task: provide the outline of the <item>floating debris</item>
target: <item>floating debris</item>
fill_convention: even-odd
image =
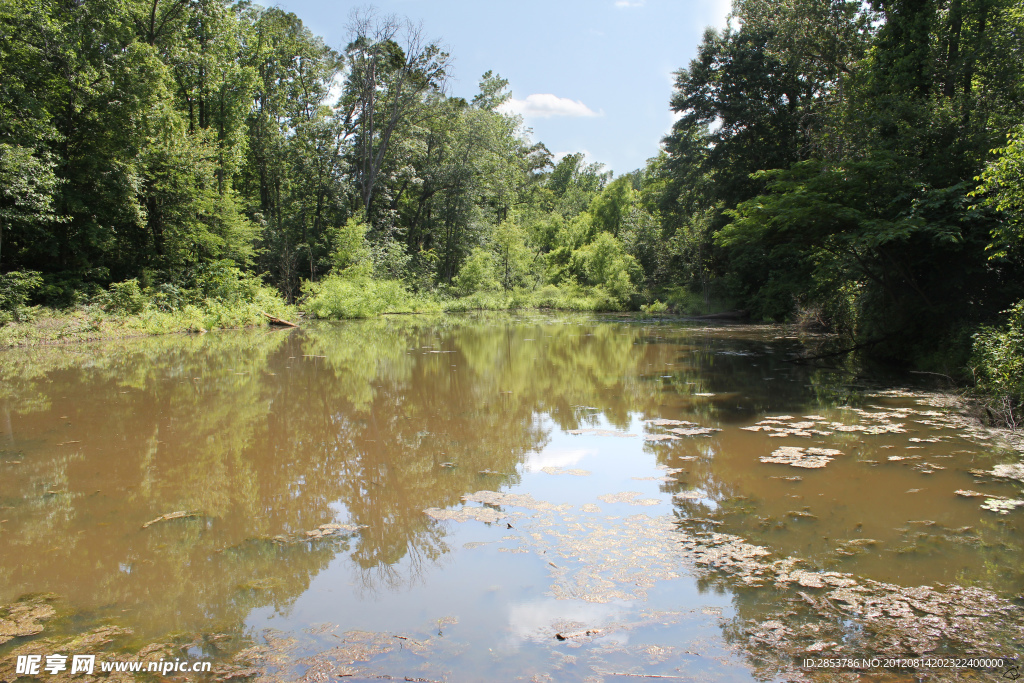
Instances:
[[[177,519],[194,518],[205,517],[204,513],[197,511],[175,511],[161,516],[142,525],[143,529],[160,522],[169,521]]]
[[[317,538],[326,537],[340,534],[342,532],[354,533],[361,529],[366,528],[366,525],[360,525],[333,523],[321,524],[317,529],[304,532],[307,538]]]
[[[435,520],[457,521],[455,522],[477,521],[487,523],[495,523],[506,516],[499,511],[489,507],[464,507],[456,509],[450,509],[428,508],[423,512]]]
[[[770,456],[761,456],[760,462],[765,463],[791,465],[790,466],[810,469],[823,468],[837,455],[843,455],[840,451],[833,449],[793,447],[786,446],[775,450]]]
[[[690,427],[688,428],[681,427],[669,429],[668,432],[682,436],[708,436],[713,433],[722,431],[721,429],[704,427]]]
[[[835,554],[843,556],[851,556],[865,552],[870,547],[878,544],[878,540],[867,538],[851,539],[839,542],[835,550]]]
[[[678,426],[697,426],[697,423],[691,422],[692,421],[658,418],[644,421],[648,424],[665,427]]]
[[[809,437],[816,436],[828,436],[834,434],[832,430],[814,429],[816,422],[812,421],[788,422],[797,418],[786,415],[784,416],[766,418],[753,425],[739,428],[743,430],[756,432],[761,431],[766,433],[771,437],[780,438],[790,436]]]
[[[984,497],[989,494],[986,494],[970,490],[959,489],[955,491],[955,495],[968,498],[980,497]]]
[[[555,638],[560,641],[584,639],[583,638],[601,635],[605,631],[602,629],[583,629],[581,630],[566,632],[560,632],[555,634]]]
[[[48,594],[35,596],[4,606],[0,606],[0,645],[14,638],[36,635],[44,630],[43,622],[51,618],[56,614],[56,610],[49,603],[56,597]]]
[[[676,435],[668,434],[645,434],[643,437],[645,441],[657,442],[671,440],[679,440],[682,438]]]
[[[571,506],[565,504],[556,506],[544,501],[538,501],[528,494],[515,494],[483,490],[461,497],[466,502],[478,502],[486,505],[520,507],[537,510],[568,510]]]
[[[619,431],[593,428],[585,428],[583,429],[578,429],[568,430],[567,433],[576,435],[589,434],[597,436],[626,437],[636,437],[636,434],[628,433]]]
[[[1013,479],[1024,482],[1024,463],[1008,464],[996,465],[992,470],[991,474],[996,477]]]
[[[999,514],[1005,515],[1019,507],[1024,506],[1024,500],[1018,499],[1011,499],[989,498],[980,506],[983,509],[995,512]]]
[[[642,494],[638,492],[629,491],[612,494],[598,495],[598,499],[609,504],[620,503],[625,503],[637,506],[649,506],[661,504],[661,500],[652,498],[636,500]]]

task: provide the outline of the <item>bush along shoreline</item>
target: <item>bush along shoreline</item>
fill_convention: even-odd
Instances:
[[[633,312],[642,317],[666,314],[697,316],[724,311],[728,301],[708,301],[682,288],[661,292],[662,300],[630,290],[623,296],[601,285],[581,285],[574,281],[504,288],[489,281],[417,293],[402,280],[375,276],[369,262],[332,272],[317,282],[306,281],[292,304],[278,291],[227,262],[219,262],[185,283],[142,283],[136,278],[110,284],[107,288],[93,288],[91,295],[76,292],[71,303],[62,307],[31,303],[44,287],[43,277],[32,271],[16,271],[0,275],[0,348],[176,333],[201,333],[209,330],[263,327],[278,321],[359,319],[391,314],[433,314],[534,309],[573,312]]]
[[[266,326],[270,316],[286,320],[298,315],[298,308],[288,304],[276,289],[269,287],[230,264],[222,262],[206,269],[189,283],[163,283],[144,286],[136,278],[110,284],[106,289],[97,288],[89,295],[78,292],[71,304],[61,307],[28,304],[43,286],[39,274],[25,271],[0,275],[0,347],[26,346],[174,333],[197,333],[209,330]]]

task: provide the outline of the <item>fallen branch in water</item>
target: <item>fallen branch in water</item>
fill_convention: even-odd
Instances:
[[[298,325],[289,321],[273,316],[265,312],[261,311],[261,314],[266,317],[271,325],[275,325],[285,327],[290,327],[297,328]]]
[[[195,518],[204,516],[202,512],[194,511],[176,511],[161,516],[142,525],[143,530],[144,529],[159,522],[185,518]]]

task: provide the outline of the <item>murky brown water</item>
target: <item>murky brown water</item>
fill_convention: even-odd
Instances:
[[[748,645],[748,630],[787,597],[775,588],[745,588],[702,566],[683,543],[723,533],[803,561],[807,572],[831,571],[907,587],[938,583],[981,587],[1009,600],[1024,592],[1023,507],[1003,513],[981,508],[986,500],[1022,499],[1020,481],[983,473],[1021,458],[929,394],[891,391],[901,380],[789,362],[808,342],[779,327],[711,327],[591,318],[483,316],[435,321],[407,318],[348,323],[289,332],[240,332],[0,353],[0,605],[34,592],[56,593],[66,616],[53,627],[64,634],[112,623],[132,629],[138,643],[204,633],[189,652],[218,654],[213,633],[263,645],[259,665],[267,676],[324,680],[344,674],[455,680],[611,680],[613,673],[654,674],[704,680],[766,679],[787,674],[763,665]],[[824,448],[825,467],[811,469],[761,460],[803,461],[817,452],[786,450]],[[0,646],[0,660],[32,640],[22,636]]]

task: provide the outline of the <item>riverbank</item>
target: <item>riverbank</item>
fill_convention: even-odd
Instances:
[[[295,305],[288,304],[274,289],[254,286],[245,296],[194,298],[195,302],[172,307],[157,295],[135,289],[127,297],[117,290],[103,299],[68,309],[56,309],[39,306],[21,309],[20,321],[0,325],[0,348],[42,346],[169,334],[195,334],[212,330],[267,327],[273,318],[291,321],[361,319],[393,314],[439,314],[492,311],[541,310],[587,313],[629,312],[639,317],[668,315],[694,319],[743,321],[745,317],[727,310],[727,302],[705,302],[686,290],[662,293],[663,298],[644,303],[619,301],[601,287],[559,286],[549,285],[542,288],[474,292],[465,296],[412,293],[400,281],[329,278],[306,288],[303,295]],[[978,418],[983,422],[1017,432],[1020,426],[1015,389],[1004,382],[980,381],[974,386],[969,380],[972,368],[964,368],[958,381]],[[1015,372],[981,372],[975,367],[973,375],[983,381],[991,375],[1015,377]],[[1000,365],[994,361],[981,364],[980,369]],[[983,348],[1001,348],[1008,345],[991,343]]]
[[[0,348],[49,345],[179,333],[200,333],[217,329],[237,329],[269,326],[271,317],[293,321],[302,319],[325,320],[363,319],[393,314],[438,314],[482,311],[546,310],[583,313],[633,312],[640,317],[666,314],[684,316],[723,315],[728,306],[725,302],[705,302],[687,292],[668,292],[663,301],[621,301],[602,288],[569,285],[474,292],[464,296],[411,292],[399,281],[332,277],[306,287],[296,304],[289,304],[276,291],[266,287],[253,287],[242,295],[193,297],[190,304],[172,300],[134,286],[127,294],[117,289],[88,303],[62,309],[40,306],[19,308],[17,319],[0,326]]]
[[[180,333],[201,333],[215,329],[236,329],[268,326],[269,321],[265,314],[279,318],[290,319],[298,314],[298,310],[281,302],[277,305],[265,306],[269,302],[230,304],[218,302],[206,302],[202,305],[189,305],[176,310],[147,309],[134,314],[110,313],[97,306],[83,306],[68,310],[37,308],[29,320],[14,322],[0,327],[0,348],[51,345]]]

